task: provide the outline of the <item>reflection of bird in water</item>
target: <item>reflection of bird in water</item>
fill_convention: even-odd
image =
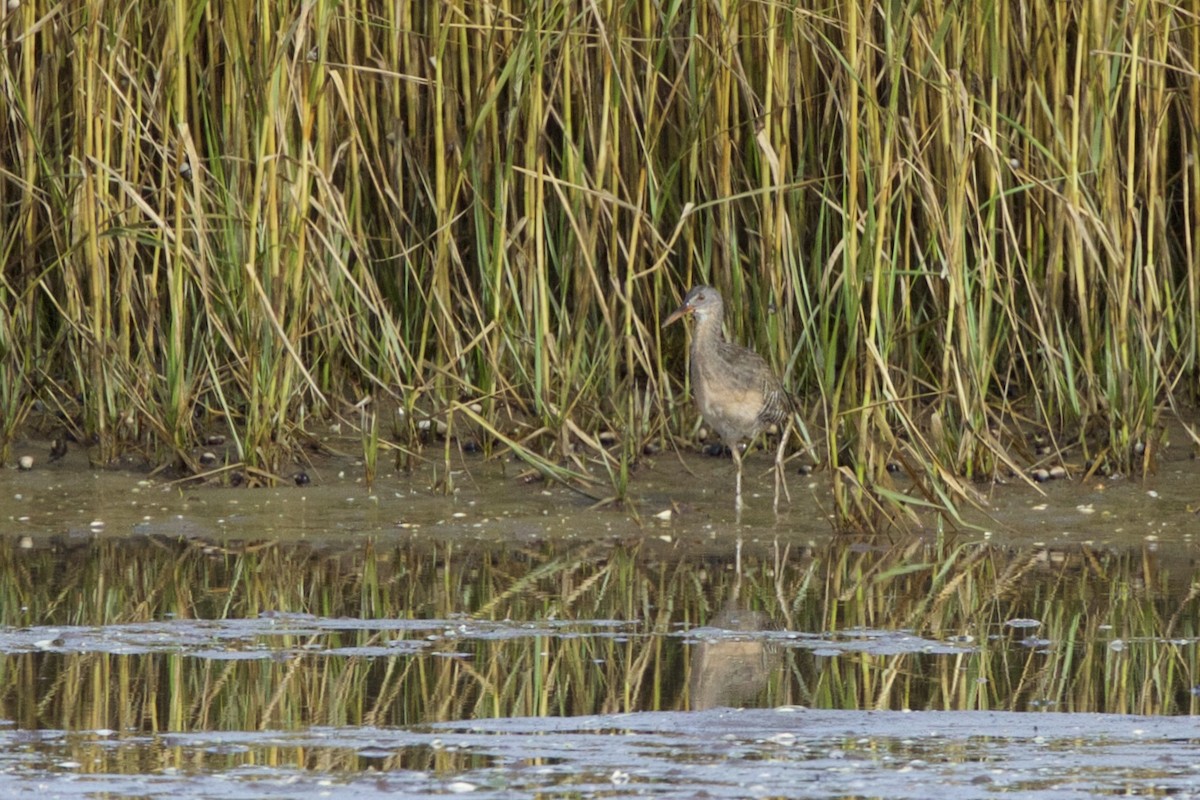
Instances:
[[[762,637],[750,638],[709,638],[695,645],[691,655],[689,690],[691,710],[701,710],[717,707],[738,707],[754,701],[767,685],[770,677],[782,665],[782,657],[778,648],[767,643]],[[742,608],[740,603],[742,542],[739,537],[736,551],[734,587],[723,609],[713,618],[711,626],[720,630],[747,633],[765,630],[769,621],[764,613]]]
[[[726,341],[722,333],[723,301],[720,294],[710,286],[695,286],[688,292],[682,303],[664,322],[663,328],[690,313],[697,321],[691,348],[691,380],[697,406],[704,420],[715,429],[732,453],[736,469],[735,506],[741,509],[742,457],[738,444],[743,440],[749,440],[774,425],[783,427],[776,459],[775,505],[778,509],[780,488],[787,494],[787,488],[783,478],[783,451],[794,406],[783,385],[762,357],[753,351]]]
[[[772,673],[781,665],[782,659],[778,647],[769,645],[761,638],[716,638],[703,641],[693,647],[689,688],[691,710],[700,710],[717,707],[738,707],[754,701],[766,686]],[[760,612],[741,609],[734,600],[713,619],[712,626],[726,631],[745,632],[762,631],[767,623],[765,615]]]

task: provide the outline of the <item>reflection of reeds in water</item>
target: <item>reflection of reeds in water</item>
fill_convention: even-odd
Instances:
[[[980,543],[949,546],[913,540],[885,546],[839,538],[817,551],[749,550],[735,571],[732,558],[688,556],[652,539],[636,544],[546,542],[524,545],[413,542],[342,549],[270,544],[219,549],[170,539],[90,540],[22,550],[12,536],[1,538],[0,646],[22,626],[43,626],[45,642],[0,654],[0,715],[21,726],[126,730],[284,728],[305,725],[410,724],[442,719],[682,708],[713,705],[800,703],[833,708],[1037,708],[1195,714],[1199,598],[1191,591],[1192,567],[1158,562],[1153,550],[1008,550]],[[102,626],[149,620],[257,620],[267,611],[349,620],[331,630],[314,630],[285,616],[261,618],[275,629],[232,640],[191,636],[150,653],[54,652],[52,625]],[[688,644],[686,628],[782,628],[826,637],[818,643],[830,654],[862,631],[902,631],[969,646],[947,654],[872,649],[816,656],[812,639],[780,640],[774,652],[748,631],[744,639]],[[387,629],[361,620],[433,620],[423,627]],[[1006,627],[1015,618],[1037,619],[1036,629]],[[100,628],[97,643],[119,632]]]

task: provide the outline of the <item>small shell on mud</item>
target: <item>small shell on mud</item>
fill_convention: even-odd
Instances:
[[[27,471],[32,469],[34,464],[34,460],[32,456],[24,455],[18,459],[18,466],[20,470]]]
[[[433,430],[439,435],[445,435],[448,429],[447,423],[441,420],[427,420],[419,420],[417,424],[417,429],[421,431],[428,431]]]

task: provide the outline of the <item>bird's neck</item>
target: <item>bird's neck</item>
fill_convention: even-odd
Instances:
[[[714,343],[724,340],[722,329],[722,321],[719,315],[696,316],[696,323],[692,346],[694,351],[700,350]]]

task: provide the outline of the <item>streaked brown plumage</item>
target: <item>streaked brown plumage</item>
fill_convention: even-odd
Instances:
[[[691,288],[680,306],[664,322],[664,327],[690,313],[695,317],[696,323],[691,349],[691,381],[696,403],[703,418],[731,449],[737,470],[736,505],[740,509],[742,464],[739,442],[751,439],[774,424],[784,429],[776,459],[776,507],[781,486],[787,492],[782,480],[782,456],[786,435],[786,425],[790,422],[794,407],[791,398],[764,359],[752,350],[726,341],[722,333],[723,300],[715,288],[701,285]]]

